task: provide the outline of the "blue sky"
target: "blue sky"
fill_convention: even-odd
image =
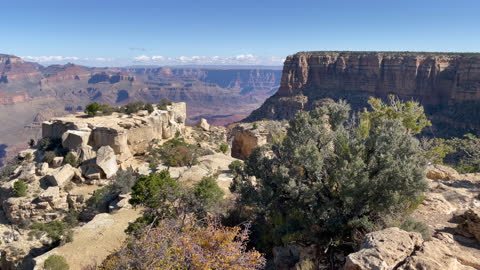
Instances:
[[[437,51],[480,51],[480,0],[415,0],[382,0],[351,0],[313,1],[307,0],[273,1],[267,0],[215,1],[166,1],[158,0],[114,1],[90,0],[74,1],[66,0],[58,1],[44,0],[40,1],[6,0],[1,2],[0,39],[0,53],[13,54],[46,64],[53,63],[74,62],[91,65],[169,64],[253,64],[280,65],[285,56],[299,51],[314,50],[382,50]]]

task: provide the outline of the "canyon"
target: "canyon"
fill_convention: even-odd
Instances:
[[[480,54],[470,53],[389,52],[350,52],[321,51],[317,52],[300,52],[287,57],[284,65],[280,88],[276,94],[266,100],[264,104],[244,120],[249,121],[256,121],[264,118],[275,119],[292,119],[298,110],[310,110],[321,104],[323,99],[346,100],[356,111],[365,107],[370,96],[384,98],[391,94],[398,96],[401,100],[414,100],[420,102],[425,108],[427,114],[433,125],[426,133],[430,135],[441,136],[460,136],[469,132],[478,133],[480,126]]]
[[[12,55],[0,54],[0,124],[2,128],[0,132],[0,168],[2,158],[7,159],[14,156],[17,151],[26,148],[27,140],[40,138],[41,122],[49,119],[84,110],[86,103],[95,102],[118,106],[134,101],[144,101],[155,104],[163,97],[175,102],[188,102],[186,124],[191,124],[202,118],[206,118],[213,125],[223,125],[238,121],[248,116],[250,112],[259,107],[263,101],[275,92],[280,85],[281,69],[277,67],[188,67],[184,66],[174,67],[139,66],[102,68],[96,67],[88,67],[72,64],[43,66]]]

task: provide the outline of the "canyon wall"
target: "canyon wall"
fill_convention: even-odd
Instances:
[[[278,119],[291,119],[298,110],[309,110],[317,106],[321,100],[327,98],[347,100],[355,110],[365,107],[370,96],[385,98],[390,94],[394,94],[405,100],[415,100],[420,102],[425,108],[434,126],[429,132],[439,136],[458,135],[467,132],[473,132],[477,133],[480,127],[480,54],[468,53],[375,52],[301,52],[287,57],[284,65],[280,89],[258,109],[244,120],[249,121],[255,121],[263,118]]]

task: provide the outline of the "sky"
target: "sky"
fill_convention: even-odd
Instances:
[[[223,1],[147,0],[114,1],[108,0],[40,0],[1,0],[0,41],[0,53],[13,54],[45,65],[70,62],[94,66],[150,65],[281,65],[286,56],[301,51],[318,50],[442,51],[480,52],[480,0],[381,0],[288,0],[255,0]]]

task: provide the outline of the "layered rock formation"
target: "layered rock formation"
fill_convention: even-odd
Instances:
[[[309,110],[315,107],[317,102],[323,98],[344,99],[348,101],[355,110],[366,106],[366,102],[370,96],[385,98],[390,94],[394,94],[405,100],[417,100],[424,105],[437,131],[446,131],[450,135],[452,131],[445,128],[455,126],[459,132],[476,131],[480,128],[480,112],[477,107],[480,103],[480,54],[444,53],[384,52],[301,52],[286,58],[280,88],[276,94],[268,99],[260,108],[252,113],[246,120],[252,121],[264,118],[277,119],[291,119],[299,109]]]
[[[155,110],[150,114],[146,111],[141,111],[134,115],[129,115],[114,113],[111,115],[94,118],[87,117],[83,114],[72,115],[64,117],[56,118],[46,121],[42,125],[42,136],[45,138],[61,138],[63,147],[71,151],[77,151],[80,157],[87,155],[88,157],[91,150],[95,151],[99,150],[104,146],[108,146],[112,148],[119,161],[123,161],[136,155],[145,153],[149,143],[153,140],[159,140],[171,138],[178,132],[183,135],[186,113],[186,104],[182,102],[180,103],[174,103],[165,110]]]

